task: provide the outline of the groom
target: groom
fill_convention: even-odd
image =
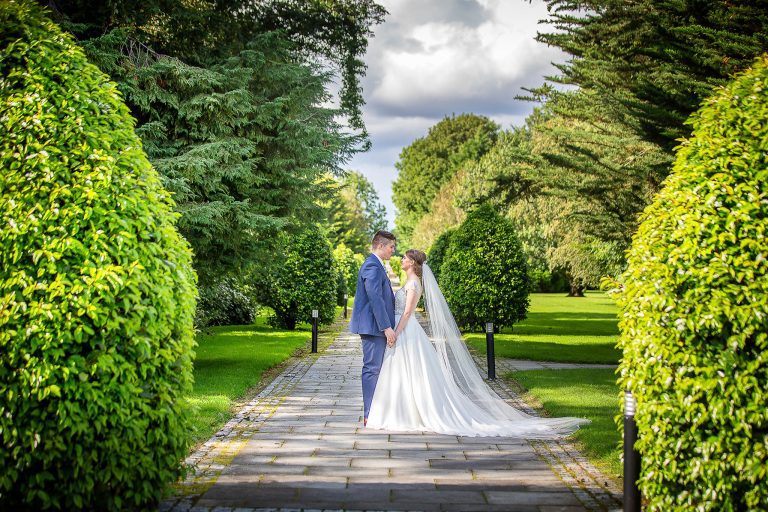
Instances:
[[[396,238],[391,232],[379,231],[373,237],[371,250],[372,252],[359,269],[356,292],[350,325],[350,332],[361,335],[363,352],[362,386],[364,406],[364,424],[366,424],[371,403],[381,368],[387,343],[395,343],[395,334],[394,295],[384,265],[384,260],[389,260],[396,249]]]

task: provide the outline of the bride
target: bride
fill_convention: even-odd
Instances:
[[[462,436],[504,436],[534,439],[550,439],[570,434],[590,420],[575,418],[541,418],[528,415],[506,403],[484,383],[462,339],[459,330],[422,252],[414,249],[406,251],[402,266],[407,275],[407,281],[395,295],[396,341],[388,345],[372,402],[367,422],[367,427],[397,431],[423,431]],[[432,341],[413,315],[422,293],[429,318]]]

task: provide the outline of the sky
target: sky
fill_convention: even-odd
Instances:
[[[515,99],[515,95],[524,94],[522,88],[542,85],[545,75],[556,74],[551,62],[565,62],[567,56],[559,50],[535,41],[536,32],[548,32],[551,27],[537,23],[548,16],[543,0],[387,0],[378,0],[390,12],[383,23],[376,26],[364,60],[368,67],[362,83],[364,100],[363,116],[372,141],[372,150],[357,155],[348,163],[347,168],[362,172],[372,183],[386,209],[390,228],[394,228],[395,209],[391,197],[391,186],[397,175],[395,164],[402,149],[427,134],[428,129],[446,116],[470,113],[485,115],[505,129],[521,125],[536,104]]]

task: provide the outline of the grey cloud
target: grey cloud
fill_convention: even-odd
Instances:
[[[547,15],[545,3],[520,0],[457,0],[378,0],[391,12],[385,23],[377,27],[365,59],[368,69],[362,83],[365,100],[364,117],[374,145],[369,153],[356,155],[347,167],[362,171],[373,183],[388,210],[388,219],[393,223],[395,211],[391,201],[391,183],[397,176],[394,166],[403,147],[426,134],[429,128],[447,115],[469,112],[488,116],[505,128],[521,124],[535,107],[533,103],[515,99],[517,95],[525,94],[522,88],[540,86],[545,75],[557,73],[550,61],[563,62],[566,57],[557,50],[535,42],[536,29],[547,30],[536,23]]]

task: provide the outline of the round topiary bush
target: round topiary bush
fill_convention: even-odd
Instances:
[[[679,147],[673,170],[653,203],[646,209],[628,255],[628,268],[616,293],[620,309],[621,385],[633,391],[637,399],[638,448],[642,456],[640,490],[648,500],[648,511],[768,510],[768,287],[768,116],[768,58],[763,57],[750,69],[704,103],[700,111],[691,118],[692,136]]]
[[[441,267],[440,282],[442,290],[459,326],[471,329],[483,329],[486,322],[493,322],[497,331],[525,318],[528,310],[530,284],[525,256],[511,221],[496,213],[491,206],[485,205],[469,214],[466,219],[450,236],[450,244],[446,258]]]
[[[274,310],[275,315],[271,320],[272,325],[293,330],[298,322],[310,322],[312,309],[317,309],[320,324],[328,324],[334,320],[336,315],[336,298],[338,283],[338,276],[330,244],[320,230],[314,226],[308,226],[298,234],[280,234],[278,246],[282,248],[282,254],[276,254],[272,266],[257,276],[255,286],[259,291],[261,302]]]
[[[0,2],[0,168],[0,443],[0,510],[137,510],[154,508],[168,484],[179,477],[189,444],[184,394],[190,385],[196,284],[188,246],[175,230],[172,204],[143,152],[130,115],[114,85],[94,66],[89,64],[80,49],[30,1]]]
[[[432,244],[428,251],[428,263],[436,279],[440,282],[441,271],[443,262],[445,261],[450,245],[452,235],[455,231],[454,227],[443,232]]]

